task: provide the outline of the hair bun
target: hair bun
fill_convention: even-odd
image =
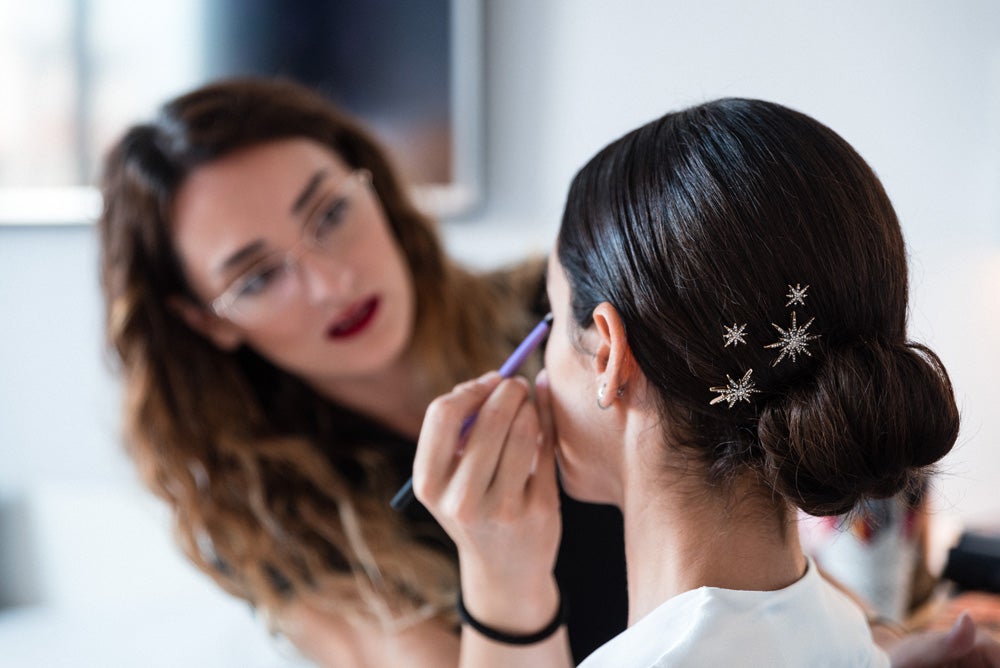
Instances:
[[[948,453],[958,436],[959,414],[950,380],[941,361],[930,349],[915,343],[887,344],[875,340],[827,349],[812,381],[763,407],[758,426],[758,436],[763,453],[763,473],[773,488],[810,515],[834,515],[848,512],[862,499],[890,497],[919,483],[929,467]]]

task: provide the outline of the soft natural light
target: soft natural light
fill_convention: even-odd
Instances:
[[[122,128],[135,119],[150,115],[164,98],[194,85],[203,75],[202,2],[183,0],[163,4],[135,3],[124,0],[36,0],[28,4],[0,0],[0,79],[5,83],[0,115],[0,224],[74,224],[91,221],[99,214],[99,196],[90,186],[96,182],[101,158]],[[153,44],[170,44],[172,48],[147,48]]]
[[[101,205],[101,198],[96,188],[80,186],[76,187],[0,188],[0,222],[15,224],[75,224],[93,222],[99,216]]]

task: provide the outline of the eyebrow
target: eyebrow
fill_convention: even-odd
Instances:
[[[255,240],[238,250],[227,258],[218,269],[218,273],[224,273],[241,264],[248,258],[260,252],[266,246],[266,242],[262,240]]]
[[[310,178],[291,206],[290,212],[293,216],[298,214],[314,196],[321,183],[326,179],[329,172],[325,169],[318,169]],[[255,240],[230,255],[220,266],[218,272],[223,273],[241,264],[248,258],[258,253],[267,246],[264,240]]]
[[[293,215],[297,215],[315,194],[320,184],[326,179],[328,172],[326,169],[320,169],[311,177],[301,192],[292,205],[291,212]]]

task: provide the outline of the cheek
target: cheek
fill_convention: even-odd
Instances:
[[[560,344],[546,348],[546,365],[551,392],[553,416],[558,436],[559,445],[568,466],[577,460],[587,444],[587,436],[590,430],[590,419],[587,398],[588,379],[584,373],[579,360],[573,357],[570,351]]]
[[[381,258],[375,265],[381,273],[377,280],[382,284],[378,287],[392,297],[393,308],[397,313],[398,320],[396,327],[401,338],[408,340],[413,336],[416,325],[417,296],[415,281],[405,254],[395,241],[390,239],[380,250]]]
[[[558,341],[555,346],[547,348],[545,357],[550,386],[553,418],[555,423],[559,452],[560,477],[565,490],[570,496],[579,500],[600,503],[615,503],[614,481],[618,465],[610,449],[616,441],[614,429],[608,425],[607,413],[597,407],[597,390],[594,377],[588,370],[587,361],[579,351]]]
[[[581,501],[607,503],[602,478],[606,472],[600,449],[601,440],[598,436],[602,427],[595,422],[593,412],[598,410],[592,402],[588,403],[587,398],[579,387],[573,387],[571,396],[565,396],[553,391],[553,419],[556,425],[558,445],[558,461],[562,485],[569,496]]]
[[[415,294],[414,281],[405,253],[393,234],[387,223],[383,222],[365,241],[352,258],[359,270],[366,273],[370,279],[390,284],[383,286],[395,292],[410,295]]]
[[[246,342],[250,347],[263,356],[272,360],[282,360],[288,358],[296,358],[295,351],[303,347],[303,339],[306,333],[310,331],[306,310],[299,304],[282,313],[282,318],[273,318],[246,333]]]

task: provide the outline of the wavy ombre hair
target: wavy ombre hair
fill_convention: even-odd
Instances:
[[[447,260],[434,225],[413,206],[383,149],[353,121],[316,93],[286,80],[239,79],[213,83],[168,102],[154,122],[131,127],[107,155],[102,183],[104,207],[100,220],[101,268],[108,340],[118,357],[125,384],[124,427],[128,451],[146,485],[172,508],[177,538],[189,558],[226,590],[273,614],[290,601],[305,600],[343,615],[365,615],[391,625],[452,610],[457,589],[457,571],[453,556],[422,541],[388,505],[399,476],[391,475],[386,432],[324,398],[247,347],[226,353],[190,328],[168,303],[176,297],[197,301],[186,281],[171,236],[174,197],[187,177],[201,166],[247,147],[285,138],[307,138],[332,150],[351,167],[367,169],[393,231],[405,255],[416,286],[416,325],[410,351],[422,362],[425,401],[458,382],[496,366],[532,323],[525,294],[538,285],[540,262],[520,277],[475,276]]]

